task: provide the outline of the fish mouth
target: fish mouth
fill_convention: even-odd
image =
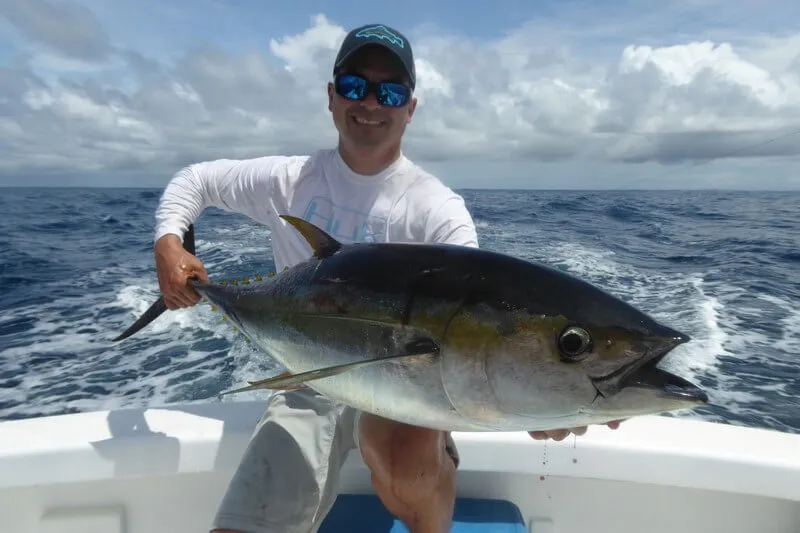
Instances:
[[[689,403],[708,403],[708,396],[702,389],[685,379],[659,368],[658,364],[673,350],[678,346],[691,340],[689,336],[666,327],[664,332],[657,337],[645,342],[646,355],[638,360],[622,367],[611,373],[593,381],[599,395],[606,398],[610,398],[622,390],[630,388],[645,389],[662,397]]]
[[[708,403],[709,399],[707,393],[686,379],[661,369],[657,365],[666,355],[666,353],[658,357],[650,360],[622,380],[620,384],[620,389],[631,388],[649,389],[656,392],[659,396],[683,402],[703,404]]]

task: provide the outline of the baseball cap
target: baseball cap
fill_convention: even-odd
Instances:
[[[369,24],[355,28],[347,34],[336,57],[334,65],[334,73],[357,51],[367,45],[379,45],[393,53],[401,62],[407,74],[412,90],[415,86],[416,78],[413,54],[410,44],[403,34],[391,27],[383,24]]]

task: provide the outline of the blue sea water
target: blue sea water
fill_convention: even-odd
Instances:
[[[477,223],[481,246],[553,265],[589,280],[691,336],[694,341],[677,349],[663,365],[709,389],[712,404],[677,415],[800,433],[800,193],[735,192],[503,191],[461,190]],[[250,379],[269,376],[277,369],[206,305],[165,314],[144,331],[120,344],[109,340],[128,326],[158,295],[152,251],[153,215],[161,190],[131,189],[30,189],[0,189],[0,418],[20,418],[125,406],[148,406],[184,402],[218,401],[217,393]],[[197,253],[213,278],[239,278],[273,270],[268,229],[238,215],[210,209],[197,221]],[[249,396],[241,394],[225,401],[238,401]]]

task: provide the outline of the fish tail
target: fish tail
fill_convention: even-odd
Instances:
[[[166,303],[162,294],[137,320],[122,333],[113,339],[113,343],[127,338],[133,335],[145,327],[157,318],[167,310]],[[194,256],[196,251],[194,229],[193,224],[190,224],[184,235],[183,242],[183,248]]]

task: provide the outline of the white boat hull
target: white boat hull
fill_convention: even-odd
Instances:
[[[459,496],[507,499],[518,505],[530,533],[640,532],[800,533],[800,435],[667,417],[641,417],[627,421],[617,432],[594,426],[585,436],[556,443],[535,441],[523,433],[454,433],[462,460],[458,480]],[[0,532],[104,533],[205,532],[265,403],[247,401],[85,413],[0,423]],[[342,493],[371,492],[368,475],[358,453],[352,453],[343,471]]]

